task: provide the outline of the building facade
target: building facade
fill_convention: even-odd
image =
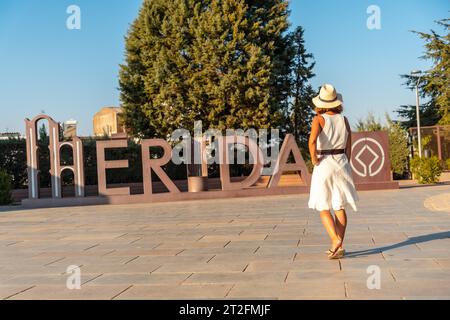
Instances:
[[[125,128],[123,122],[123,112],[121,108],[117,107],[104,107],[98,112],[94,115],[93,122],[94,136],[106,136],[110,137],[112,135],[125,132]]]

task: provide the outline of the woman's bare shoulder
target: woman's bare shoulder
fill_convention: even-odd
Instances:
[[[316,124],[320,126],[319,127],[323,128],[325,124],[325,120],[322,115],[318,114],[315,117],[314,115],[313,122],[313,126],[315,122]]]

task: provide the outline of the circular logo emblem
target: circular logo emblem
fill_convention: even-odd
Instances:
[[[363,170],[361,171],[354,167],[353,161],[350,162],[351,166],[355,173],[362,177],[366,177],[368,176],[372,177],[378,174],[382,169],[384,165],[385,161],[385,154],[383,149],[379,142],[372,138],[362,138],[353,143],[352,148],[352,154],[355,149],[358,150],[357,146],[363,142],[367,142],[360,149],[353,159],[359,163]],[[368,160],[363,160],[362,155],[366,150],[371,153],[373,159],[369,162]],[[378,166],[374,167],[376,162],[381,158]]]

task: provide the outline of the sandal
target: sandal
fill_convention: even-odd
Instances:
[[[333,253],[334,252],[330,249],[329,249],[326,251],[324,252],[329,255]],[[345,255],[346,250],[341,247],[340,246],[339,250],[342,250]]]
[[[328,257],[330,259],[341,259],[345,254],[345,250],[341,248],[337,248],[336,251],[331,253]]]
[[[340,240],[338,245],[333,252],[333,250],[330,250],[331,253],[328,256],[329,259],[338,259],[344,256],[344,251],[342,248],[341,250],[342,240]]]

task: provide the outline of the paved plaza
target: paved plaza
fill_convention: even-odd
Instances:
[[[433,186],[410,186],[398,190],[360,191],[359,212],[348,211],[349,225],[346,241],[347,256],[341,260],[328,260],[324,251],[328,249],[329,243],[318,214],[307,208],[308,194],[297,195],[132,205],[79,207],[27,210],[16,207],[0,208],[0,299],[358,299],[450,299],[450,184]],[[67,273],[68,266],[79,266],[81,271],[81,289],[69,290],[65,282],[73,273]],[[373,275],[371,271],[380,269],[380,289],[368,289],[367,279]]]

